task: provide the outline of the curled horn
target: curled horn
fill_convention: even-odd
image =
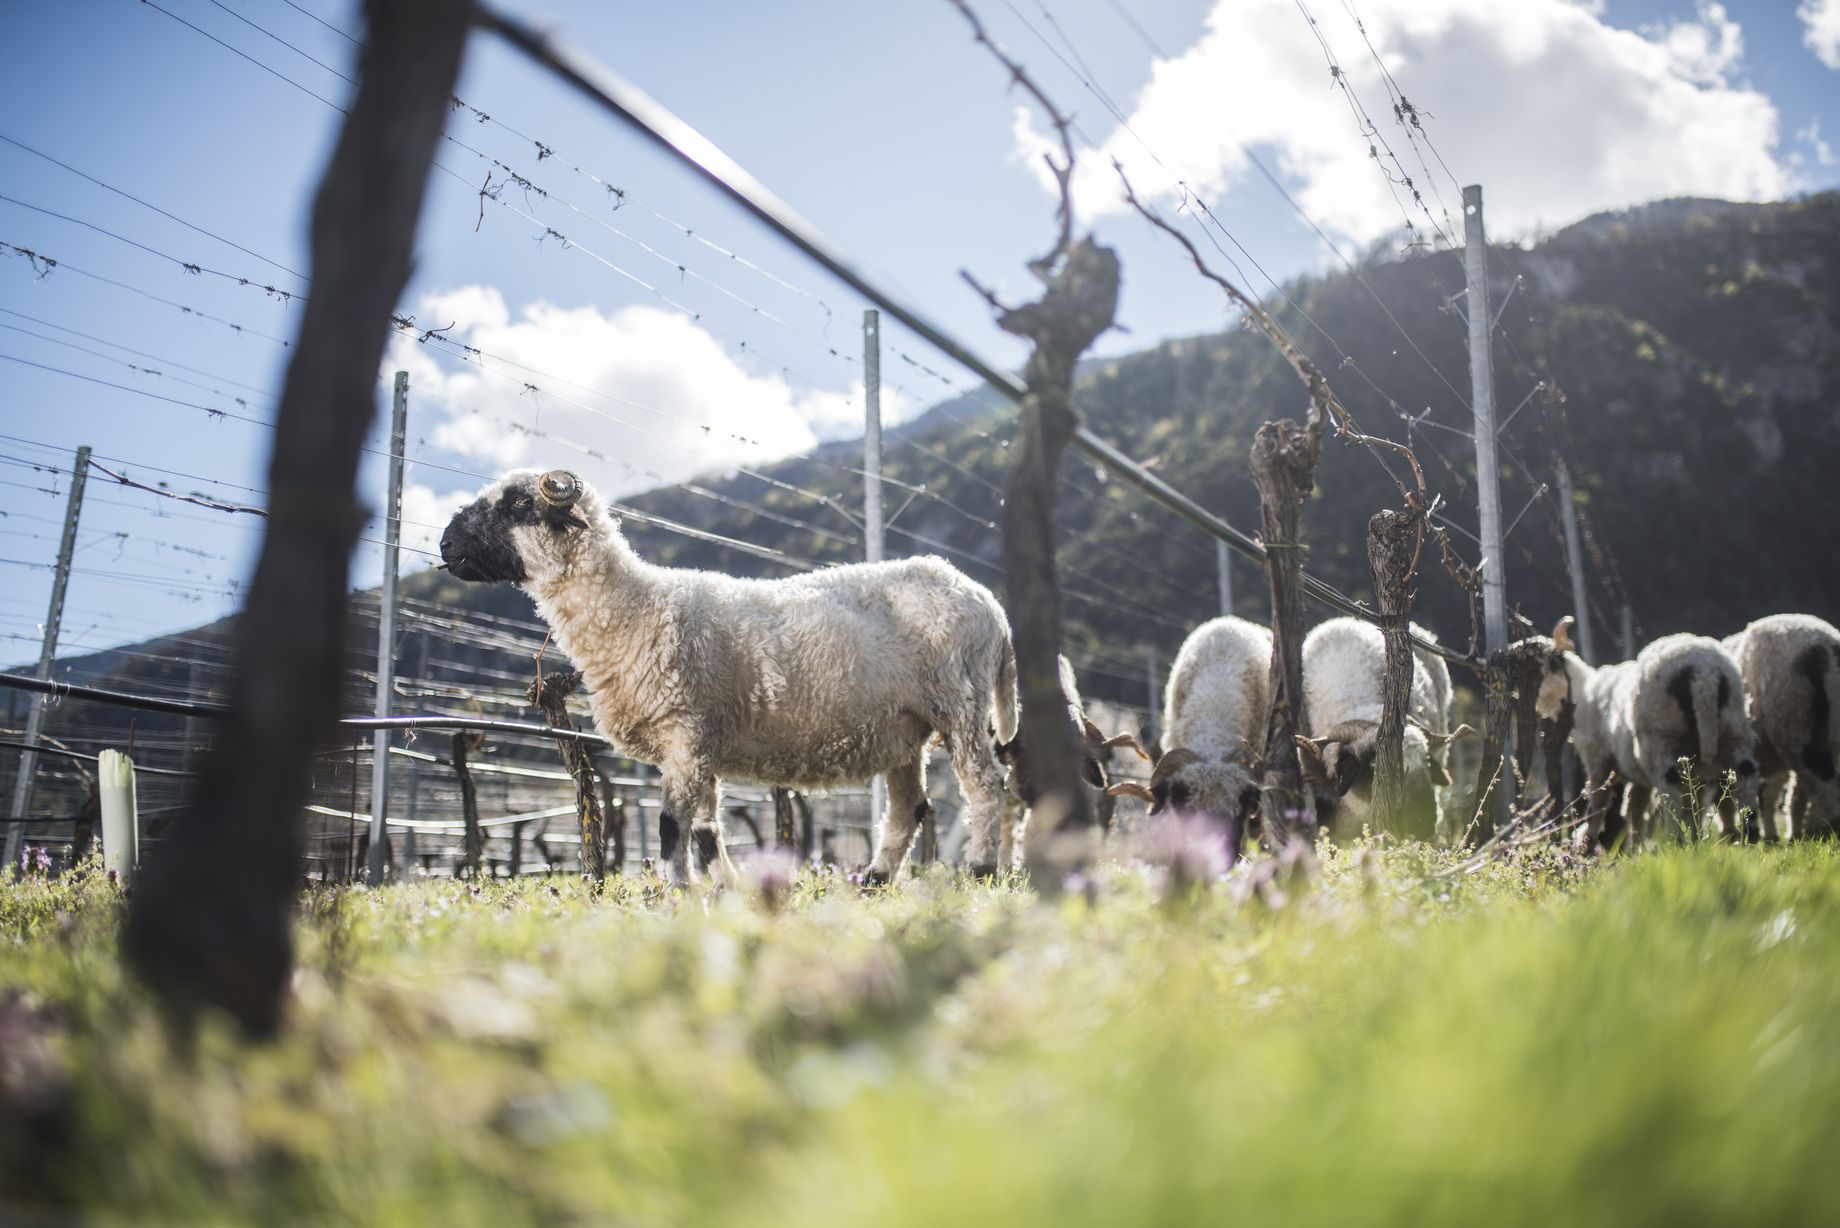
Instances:
[[[1551,636],[1555,652],[1563,653],[1575,650],[1572,640],[1572,631],[1575,625],[1575,620],[1573,616],[1568,614],[1560,619],[1555,626]]]
[[[543,474],[538,483],[538,492],[545,503],[558,508],[567,508],[576,503],[582,494],[582,486],[579,478],[567,470],[552,470]]]
[[[1179,747],[1168,750],[1156,763],[1153,769],[1150,784],[1153,789],[1185,766],[1201,761],[1202,756],[1191,750]]]
[[[1477,730],[1467,723],[1460,724],[1457,728],[1448,732],[1436,732],[1417,720],[1413,720],[1413,724],[1420,728],[1425,734],[1429,743],[1434,749],[1464,738],[1477,736]]]
[[[1192,763],[1201,761],[1202,755],[1185,748],[1172,748],[1157,760],[1148,786],[1135,781],[1125,781],[1109,786],[1105,791],[1112,796],[1133,796],[1152,803],[1156,801],[1154,790],[1178,770]]]

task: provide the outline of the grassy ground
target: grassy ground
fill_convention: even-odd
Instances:
[[[626,881],[596,901],[573,882],[439,883],[314,897],[303,905],[301,963],[286,1040],[254,1050],[215,1030],[180,1050],[114,963],[118,893],[92,876],[0,887],[0,1213],[75,1208],[102,1222],[806,1224],[1433,1223],[1840,1223],[1840,1187],[1825,1164],[1840,1133],[1840,849],[1698,847],[1595,867],[1548,849],[1450,878],[1436,854],[1329,855],[1313,889],[1255,867],[1208,891],[1168,895],[1161,870],[1119,865],[1096,876],[1096,903],[1038,904],[1016,890],[970,885],[941,871],[867,900],[839,880],[807,875],[786,896],[747,891],[705,900]]]

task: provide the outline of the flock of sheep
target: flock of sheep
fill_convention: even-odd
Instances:
[[[1588,835],[1600,842],[1639,841],[1664,832],[1676,838],[1709,825],[1737,837],[1740,810],[1756,815],[1764,840],[1832,834],[1840,824],[1840,786],[1834,771],[1840,728],[1832,718],[1840,697],[1840,632],[1821,619],[1797,613],[1762,618],[1723,642],[1690,634],[1667,635],[1646,646],[1634,660],[1593,669],[1572,652],[1565,626],[1557,630],[1536,706],[1541,718],[1553,718],[1567,700],[1575,706],[1572,740],[1582,762],[1588,796]]]
[[[721,826],[720,779],[811,789],[887,777],[888,804],[868,876],[886,882],[899,872],[927,810],[925,771],[934,740],[943,745],[965,796],[966,864],[979,873],[1006,868],[1015,859],[1022,811],[1037,798],[1016,735],[1018,678],[1006,618],[990,592],[933,557],[835,567],[786,579],[756,580],[648,564],[631,549],[601,496],[569,471],[517,470],[492,483],[451,521],[440,542],[444,567],[463,581],[515,583],[527,592],[586,682],[598,731],[630,755],[659,766],[665,791],[660,841],[674,882],[691,882],[691,849],[699,868],[732,882]],[[1840,702],[1840,633],[1817,619],[1794,615],[1762,620],[1726,642],[1676,635],[1652,643],[1634,662],[1592,670],[1556,635],[1537,703],[1543,717],[1573,705],[1573,735],[1593,798],[1590,835],[1642,834],[1650,810],[1681,819],[1705,785],[1735,772],[1736,805],[1760,811],[1766,836],[1831,830],[1837,820],[1833,707]],[[1087,742],[1087,781],[1102,805],[1123,794],[1143,798],[1154,813],[1205,817],[1224,826],[1236,848],[1256,820],[1269,701],[1270,631],[1228,616],[1197,627],[1178,654],[1168,682],[1161,745],[1141,752],[1154,761],[1148,784],[1108,781],[1104,760],[1131,736],[1107,737],[1085,719],[1071,669],[1062,664],[1061,691]],[[1371,624],[1340,617],[1316,627],[1305,639],[1301,761],[1320,822],[1357,833],[1370,798],[1382,701],[1384,639]],[[1416,648],[1404,752],[1407,806],[1447,841],[1459,835],[1450,801],[1451,681],[1442,658]],[[1788,831],[1776,825],[1784,792],[1792,793]]]

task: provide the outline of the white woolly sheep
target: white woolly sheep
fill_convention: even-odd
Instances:
[[[886,774],[889,804],[869,873],[874,881],[889,881],[904,863],[925,806],[926,749],[935,732],[942,738],[967,801],[968,861],[982,873],[994,870],[1003,778],[990,738],[1012,739],[1017,719],[1015,666],[1006,618],[992,595],[940,559],[923,558],[831,568],[787,579],[755,580],[647,564],[630,548],[601,497],[571,472],[508,472],[453,518],[440,542],[444,564],[460,580],[515,583],[532,597],[563,651],[584,675],[597,730],[624,752],[661,768],[666,812],[696,844],[699,863],[733,882],[720,827],[719,780],[728,779],[805,789],[835,787]],[[691,881],[686,838],[669,852],[672,881]]]
[[[1161,742],[1166,748],[1157,759],[1148,786],[1132,781],[1109,786],[1108,793],[1140,797],[1149,804],[1152,816],[1168,811],[1181,819],[1201,815],[1225,828],[1228,849],[1235,854],[1259,808],[1261,770],[1258,763],[1268,715],[1272,634],[1267,628],[1232,616],[1213,619],[1192,631],[1177,655],[1166,686]]]
[[[1812,615],[1782,614],[1757,620],[1722,644],[1740,667],[1756,741],[1761,782],[1759,806],[1764,838],[1777,839],[1776,819],[1785,791],[1789,793],[1789,825],[1784,835],[1794,838],[1831,834],[1840,829],[1840,780],[1836,780],[1836,762],[1840,757],[1840,722],[1835,719],[1840,704],[1840,629]]]
[[[1320,624],[1306,636],[1303,646],[1303,712],[1300,724],[1307,734],[1299,743],[1315,795],[1320,825],[1356,831],[1370,803],[1383,694],[1386,646],[1380,628],[1357,618],[1336,618]],[[1402,747],[1407,815],[1428,820],[1420,834],[1449,836],[1438,791],[1451,785],[1447,764],[1447,742],[1467,731],[1450,732],[1451,685],[1447,665],[1433,652],[1413,646],[1413,674]],[[1429,631],[1412,624],[1413,634],[1434,641]]]
[[[1636,758],[1632,699],[1637,667],[1633,661],[1592,668],[1572,650],[1568,623],[1563,621],[1553,634],[1554,647],[1535,702],[1536,714],[1548,720],[1556,718],[1567,700],[1574,706],[1570,737],[1582,765],[1587,806],[1584,836],[1590,844],[1612,845],[1623,835],[1625,811],[1638,812],[1645,810],[1651,787]]]
[[[1109,755],[1113,748],[1128,747],[1144,755],[1135,737],[1128,733],[1109,737],[1088,717],[1071,662],[1062,654],[1058,659],[1060,688],[1069,720],[1082,730],[1082,779],[1092,790],[1094,816],[1103,832],[1111,829],[1115,796],[1107,792]],[[999,838],[998,869],[1003,872],[1015,867],[1030,810],[1037,801],[1037,791],[1030,772],[1022,740],[1019,736],[997,745],[997,757],[1008,769]]]
[[[1587,782],[1602,782],[1609,761],[1627,784],[1624,812],[1632,844],[1650,835],[1644,815],[1659,814],[1676,840],[1684,837],[1688,821],[1699,828],[1707,800],[1717,799],[1716,783],[1727,770],[1736,775],[1735,806],[1757,812],[1759,782],[1752,730],[1744,709],[1744,688],[1738,667],[1717,641],[1702,636],[1679,634],[1662,637],[1645,647],[1634,661],[1594,671],[1568,651],[1557,634],[1563,670],[1550,670],[1535,705],[1542,717],[1555,714],[1568,689],[1575,705],[1573,740],[1586,764]],[[1720,809],[1718,826],[1730,834],[1733,817]]]

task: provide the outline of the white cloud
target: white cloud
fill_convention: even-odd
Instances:
[[[1743,58],[1742,28],[1729,18],[1722,5],[1701,1],[1697,20],[1681,20],[1646,32],[1668,51],[1675,74],[1698,85],[1725,87],[1729,75]]]
[[[473,500],[474,493],[471,488],[450,490],[441,494],[429,485],[418,482],[406,482],[403,490],[401,543],[405,550],[438,553],[438,544],[442,531],[455,512]],[[421,555],[411,554],[404,561],[405,569],[413,569],[430,560]],[[449,481],[443,480],[443,485],[452,485]]]
[[[1743,33],[1718,4],[1703,4],[1695,18],[1644,33],[1611,27],[1601,20],[1601,5],[1554,0],[1367,0],[1360,13],[1379,57],[1424,121],[1440,153],[1463,182],[1485,185],[1493,233],[1516,233],[1570,221],[1595,211],[1683,193],[1755,200],[1780,196],[1793,188],[1793,172],[1777,155],[1779,115],[1771,100],[1738,81]],[[1111,158],[1124,162],[1138,188],[1170,204],[1178,192],[1137,141],[1139,135],[1191,189],[1211,198],[1237,186],[1251,169],[1241,141],[1264,153],[1312,217],[1346,237],[1364,242],[1402,228],[1401,201],[1422,231],[1430,225],[1402,186],[1390,190],[1312,31],[1292,0],[1218,0],[1196,45],[1171,61],[1159,62],[1128,113],[1132,132],[1115,130],[1098,151],[1083,151],[1076,191],[1087,216],[1124,210]],[[1431,174],[1421,167],[1392,112],[1382,75],[1345,6],[1318,5],[1315,14],[1352,90],[1421,190],[1434,180],[1454,218],[1457,191],[1431,159]],[[1026,117],[1018,122],[1017,149],[1037,165],[1045,137]]]
[[[709,332],[683,316],[653,306],[629,306],[607,314],[592,306],[570,308],[537,301],[512,314],[496,287],[471,285],[425,298],[416,311],[417,320],[454,326],[442,334],[448,341],[483,352],[478,365],[462,365],[444,348],[398,333],[385,368],[410,370],[412,405],[433,405],[440,415],[413,432],[487,473],[518,465],[566,465],[583,473],[607,494],[627,494],[742,463],[755,464],[811,449],[820,439],[861,433],[861,386],[844,393],[795,386],[780,372],[752,370]],[[910,408],[897,403],[889,417],[899,418]]]
[[[1804,0],[1797,10],[1797,15],[1804,25],[1803,42],[1829,69],[1840,70],[1840,0]]]
[[[1830,144],[1821,137],[1818,117],[1811,117],[1807,125],[1794,133],[1796,142],[1807,145],[1817,166],[1827,167],[1840,164],[1840,160]],[[1802,152],[1797,151],[1790,154],[1791,163],[1798,166],[1804,165],[1808,159]]]

